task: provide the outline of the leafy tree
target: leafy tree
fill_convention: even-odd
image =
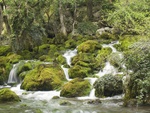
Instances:
[[[148,32],[150,28],[150,12],[149,14],[150,9],[149,5],[150,5],[148,1],[146,0],[133,0],[129,2],[130,1],[124,1],[120,0],[122,1],[116,3],[115,5],[116,9],[115,11],[109,14],[107,21],[108,21],[110,26],[114,27],[120,34],[147,34],[150,32]]]
[[[130,75],[131,77],[131,79],[129,84],[128,89],[129,92],[125,94],[125,100],[128,100],[133,98],[137,98],[139,103],[143,103],[147,104],[150,99],[150,59],[150,43],[149,38],[146,40],[142,40],[138,42],[133,44],[130,48],[130,50],[126,52],[125,56],[127,59],[126,58],[127,67],[134,72]]]

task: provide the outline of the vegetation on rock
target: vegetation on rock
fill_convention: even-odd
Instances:
[[[76,78],[72,80],[65,84],[62,88],[60,95],[64,97],[69,97],[67,98],[76,97],[85,96],[89,94],[90,92],[91,87],[90,83],[86,80],[84,80],[80,78]]]
[[[5,88],[6,89],[0,89],[0,103],[11,102],[19,102],[20,100],[19,96],[17,96],[14,92],[9,89]]]
[[[36,68],[34,69],[29,72],[28,72],[23,81],[21,85],[21,88],[29,91],[42,91],[47,90],[45,91],[59,89],[63,83],[64,80],[65,82],[65,77],[63,72],[61,68],[62,67],[56,66],[51,65],[53,64],[41,64]]]
[[[104,75],[104,76],[100,78],[94,83],[94,87],[96,90],[95,92],[97,97],[105,97],[112,96],[120,94],[124,93],[123,92],[122,79],[120,76],[114,75],[116,76],[110,75]]]

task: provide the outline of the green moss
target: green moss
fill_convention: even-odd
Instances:
[[[38,53],[41,55],[47,54],[50,49],[50,45],[48,44],[44,44],[40,46],[39,47]]]
[[[74,57],[72,59],[72,63],[70,64],[74,65],[78,62],[81,61],[87,63],[91,63],[95,62],[94,54],[88,53],[79,53]]]
[[[11,53],[11,49],[10,46],[0,46],[0,56],[4,56],[8,54],[10,51]]]
[[[102,35],[100,35],[99,39],[107,40],[111,41],[116,40],[115,36],[113,34],[105,32],[106,33],[102,33]]]
[[[66,63],[66,59],[61,55],[60,55],[56,58],[57,62],[59,62],[61,64],[65,64]]]
[[[75,77],[83,78],[88,77],[91,71],[91,68],[84,67],[77,65],[74,66],[70,68],[68,73],[69,73],[70,78],[77,78]]]
[[[21,56],[17,54],[11,53],[7,55],[7,60],[6,58],[7,62],[14,64],[18,62],[22,59],[22,56]]]
[[[21,86],[21,88],[27,90],[32,90],[30,91],[35,90],[35,91],[38,90],[52,90],[60,88],[62,84],[65,79],[64,73],[63,72],[61,68],[61,67],[52,66],[52,65],[41,64],[37,67],[39,68],[36,68],[27,73]]]
[[[19,96],[17,96],[14,92],[9,89],[5,88],[7,89],[1,89],[0,92],[0,103],[7,102],[19,102],[20,101]]]
[[[48,55],[43,55],[39,57],[40,62],[41,61],[48,62],[52,62],[54,60]]]
[[[72,39],[70,39],[66,41],[65,44],[65,48],[69,49],[74,48],[76,48],[76,41]]]
[[[78,52],[92,53],[94,53],[95,50],[100,49],[101,49],[101,46],[97,41],[93,40],[89,40],[85,42],[84,42],[78,46]]]
[[[28,59],[33,59],[34,55],[33,53],[27,50],[26,50],[19,52],[19,55],[21,55],[23,59],[27,59],[30,60]]]
[[[104,65],[104,64],[106,61],[109,55],[111,54],[112,50],[112,49],[108,47],[109,48],[102,48],[102,49],[98,51],[98,54],[96,58],[97,64],[99,64],[102,68]]]
[[[71,98],[72,97],[76,97],[85,96],[89,94],[90,92],[90,87],[91,87],[89,82],[85,80],[77,78],[74,79],[64,85],[62,88],[60,95],[66,97]]]

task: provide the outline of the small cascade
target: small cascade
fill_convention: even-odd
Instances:
[[[64,68],[63,64],[61,67],[63,69],[65,76],[67,80],[68,81],[73,80],[69,78],[68,70],[70,70],[68,68]]]
[[[58,96],[59,98],[60,94],[60,91],[37,91],[35,92],[31,91],[27,91],[20,89],[21,84],[19,84],[16,86],[11,88],[12,92],[13,91],[19,96],[26,99],[42,100],[47,100],[48,101],[54,97],[54,96]]]
[[[120,43],[117,41],[118,42],[113,42],[109,44],[103,44],[102,47],[107,48],[105,47],[110,47],[111,48],[113,53],[117,52],[116,48],[113,47],[113,45]]]
[[[66,58],[66,61],[69,66],[71,66],[71,58],[73,58],[77,53],[77,49],[73,49],[75,50],[69,50],[65,52],[63,56]],[[62,65],[61,67],[63,70],[67,80],[69,80],[67,81],[73,80],[69,78],[68,70],[70,69],[66,68]]]
[[[71,58],[75,56],[77,53],[77,49],[73,49],[75,50],[69,50],[65,52],[63,56],[66,58],[66,61],[69,66],[71,66]]]
[[[13,67],[10,72],[8,80],[8,83],[17,83],[18,82],[17,75],[17,70],[19,63],[18,64],[14,64]]]
[[[96,75],[100,77],[105,76],[103,75],[110,74],[115,75],[117,72],[118,71],[114,68],[115,67],[111,65],[110,62],[106,62],[105,66],[102,71],[100,70]]]

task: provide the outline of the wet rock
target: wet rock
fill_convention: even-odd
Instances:
[[[66,106],[71,105],[72,105],[71,102],[70,102],[66,100],[62,100],[62,102],[61,100],[59,104],[62,105]]]
[[[97,105],[102,103],[100,99],[96,99],[94,100],[90,100],[86,103],[91,104]]]
[[[40,64],[39,66],[29,72],[28,72],[23,81],[21,85],[21,88],[29,91],[43,91],[54,90],[60,88],[65,80],[65,76],[63,72],[63,71],[60,66],[56,65],[55,66],[52,64]]]
[[[7,88],[3,88],[5,89],[1,89],[0,92],[0,103],[7,102],[19,102],[20,100],[19,96],[17,96],[14,92]]]
[[[79,79],[81,78],[76,78],[67,83],[63,86],[61,91],[60,94],[61,96],[71,98],[72,97],[76,97],[85,96],[89,94],[90,92],[90,87],[91,87],[89,82],[87,80]]]

